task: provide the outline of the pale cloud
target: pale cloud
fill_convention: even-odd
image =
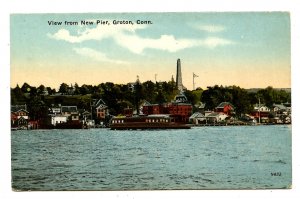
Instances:
[[[222,46],[235,44],[236,43],[230,40],[225,39],[216,37],[209,37],[207,38],[203,41],[204,45],[208,47],[209,48],[214,48],[218,46]]]
[[[226,30],[227,29],[223,26],[217,25],[199,25],[194,27],[196,28],[196,29],[212,33],[222,32]]]
[[[102,52],[89,48],[73,48],[73,49],[77,54],[88,57],[89,58],[96,60],[96,61],[105,62],[113,63],[118,64],[129,64],[129,63],[125,61],[119,60],[108,58],[106,54]]]
[[[136,54],[142,54],[145,49],[154,49],[166,51],[171,52],[176,52],[184,49],[189,48],[200,46],[205,47],[212,49],[220,46],[231,45],[235,42],[228,40],[224,39],[220,37],[211,37],[200,39],[181,38],[177,38],[173,35],[162,35],[158,38],[147,38],[139,36],[136,31],[140,29],[145,29],[148,27],[145,25],[121,25],[115,26],[111,25],[109,26],[97,26],[96,28],[86,29],[85,31],[79,32],[75,35],[71,35],[69,31],[65,29],[62,29],[57,32],[53,34],[47,34],[50,38],[58,40],[63,40],[72,43],[80,43],[84,41],[92,40],[101,41],[105,39],[109,38],[113,39],[115,43],[124,48]],[[211,32],[223,31],[225,27],[217,26],[204,26],[201,28]]]
[[[172,52],[176,52],[183,49],[190,47],[192,47],[195,43],[193,44],[192,40],[177,39],[172,35],[161,35],[160,38],[155,39],[149,38],[142,38],[138,36],[134,35],[120,35],[114,40],[121,46],[127,48],[132,52],[136,53],[137,54],[141,54],[146,49],[155,49],[167,51]]]
[[[125,26],[120,25],[116,26],[111,25],[109,26],[100,26],[100,25],[95,28],[88,28],[83,31],[79,31],[78,30],[77,35],[71,35],[69,31],[65,29],[61,29],[57,32],[53,34],[48,34],[48,37],[58,40],[63,40],[72,43],[80,43],[84,41],[92,40],[96,40],[100,41],[106,38],[111,38],[109,37],[115,38],[120,35],[134,34],[136,30],[140,29],[144,29],[146,27],[143,25],[135,26],[123,25]]]

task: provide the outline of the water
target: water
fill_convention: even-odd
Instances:
[[[112,131],[108,129],[68,130],[51,130],[15,131],[11,132],[12,142],[12,187],[17,190],[111,190],[188,189],[254,189],[277,188],[287,188],[291,186],[292,177],[291,168],[291,126],[276,126],[210,127],[197,127],[187,130],[123,131]]]

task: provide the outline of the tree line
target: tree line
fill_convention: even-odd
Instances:
[[[122,114],[124,109],[128,107],[136,110],[140,104],[145,101],[154,104],[160,104],[172,101],[179,92],[173,79],[170,82],[157,82],[147,81],[142,83],[138,81],[134,83],[122,84],[115,84],[110,82],[102,83],[98,85],[88,85],[84,84],[80,86],[76,83],[72,86],[65,83],[61,84],[57,92],[55,89],[41,85],[38,87],[31,86],[26,82],[20,87],[18,84],[15,88],[11,88],[11,105],[26,104],[31,118],[35,119],[40,118],[47,117],[49,107],[53,104],[71,105],[75,105],[80,109],[91,110],[91,105],[94,99],[102,99],[110,109],[110,114],[115,115]],[[195,90],[186,90],[184,93],[189,101],[193,106],[195,111],[200,103],[205,103],[205,110],[213,110],[220,102],[230,102],[235,108],[237,116],[246,113],[250,113],[253,109],[254,105],[260,103],[270,107],[275,103],[277,104],[291,102],[291,93],[284,90],[280,90],[269,87],[252,92],[246,89],[235,86],[226,86],[226,87],[215,85],[204,90],[200,87]],[[72,89],[71,94],[67,91]]]

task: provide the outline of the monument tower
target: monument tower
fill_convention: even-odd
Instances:
[[[183,91],[185,87],[183,86],[182,81],[181,67],[181,63],[180,59],[177,59],[177,65],[176,80],[176,86],[179,91]]]

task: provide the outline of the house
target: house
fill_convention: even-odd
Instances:
[[[195,109],[196,107],[197,112],[199,112],[203,114],[205,113],[205,108],[206,104],[202,102],[198,102],[200,103],[195,104]]]
[[[263,121],[266,121],[270,114],[270,110],[271,112],[270,108],[269,108],[263,104],[260,105],[256,104],[255,104],[252,112],[251,113],[252,117],[253,116],[257,121],[259,117],[260,118],[262,119],[263,117]]]
[[[28,122],[28,129],[39,129],[40,126],[38,120],[32,120]]]
[[[58,107],[53,105],[49,109],[49,119],[48,117],[46,128],[53,128],[51,127],[58,128],[80,128],[82,127],[81,123],[82,124],[79,117],[79,112],[77,108],[77,106],[63,106],[59,105]]]
[[[27,130],[28,126],[29,116],[29,112],[27,110],[27,106],[25,105],[12,105],[11,108],[11,127],[18,128],[26,128]]]
[[[229,115],[226,114],[222,112],[214,112],[210,113],[210,114],[206,116],[207,121],[210,123],[218,123],[224,121],[225,121],[225,119],[229,118]]]
[[[275,114],[276,115],[281,115],[282,114],[287,115],[287,109],[288,111],[287,107],[282,104],[273,104],[273,111]]]
[[[164,111],[161,110],[163,110],[163,106],[158,104],[156,104],[144,103],[142,110],[142,113],[146,115],[156,114],[160,114]]]
[[[167,109],[167,113],[171,115],[175,120],[177,122],[188,122],[189,120],[189,118],[192,114],[192,104],[189,103],[186,97],[183,93],[178,94],[180,95],[176,95],[173,102],[165,104],[165,105]]]
[[[96,109],[96,114],[97,118],[103,121],[109,114],[108,107],[105,102],[101,99],[100,99],[94,103],[95,111]]]
[[[285,103],[283,104],[273,104],[273,111],[275,118],[274,116],[273,122],[276,123],[286,123],[290,124],[292,119],[291,114],[291,104],[289,103]],[[277,120],[275,119],[280,118]]]
[[[51,118],[51,124],[54,126],[58,125],[56,124],[66,123],[68,118],[67,116],[59,115],[52,115]]]
[[[206,118],[204,114],[203,116],[203,114],[199,112],[196,112],[189,117],[189,122],[194,124],[205,123],[206,123]]]
[[[50,115],[51,114],[55,114],[53,115],[60,114],[61,114],[61,105],[59,104],[58,106],[54,106],[54,104],[52,104],[52,105],[48,110]]]
[[[291,113],[291,103],[287,102],[282,104],[287,108],[288,113]]]
[[[215,109],[215,111],[220,113],[224,113],[228,115],[232,115],[234,112],[234,107],[231,103],[227,102],[223,102],[219,104]]]
[[[90,112],[85,110],[86,109],[82,109],[80,110],[79,111],[80,115],[80,119],[84,121],[87,121],[89,117],[90,119],[91,117],[91,113]]]
[[[168,112],[172,117],[174,117],[176,122],[188,122],[189,120],[189,118],[192,114],[192,105],[188,103],[169,103],[171,104],[167,104]]]
[[[61,115],[66,117],[71,121],[79,121],[79,113],[77,109],[77,106],[61,106]]]

